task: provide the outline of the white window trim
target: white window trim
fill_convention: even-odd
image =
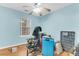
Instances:
[[[31,34],[31,20],[26,19],[28,24],[29,21],[29,25],[25,27],[30,28],[29,30],[30,32],[28,35],[22,35],[22,30],[21,29],[22,25],[20,24],[20,37],[26,37],[30,35]],[[20,22],[21,24],[22,20],[20,20]]]

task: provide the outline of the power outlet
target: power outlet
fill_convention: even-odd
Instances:
[[[15,53],[17,51],[17,47],[12,47],[12,53]]]

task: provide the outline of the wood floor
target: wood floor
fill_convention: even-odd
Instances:
[[[20,46],[16,46],[16,50],[17,48],[16,52],[12,52],[12,49],[11,48],[1,49],[0,52],[0,56],[27,56],[27,50],[26,45],[18,45]]]
[[[15,46],[16,50],[16,52],[12,52],[12,46],[11,48],[1,49],[0,52],[0,56],[27,56],[28,54],[27,50],[28,51],[29,51],[26,46],[26,44],[22,44],[24,45]],[[32,56],[35,54],[33,52],[30,54],[28,55]],[[42,53],[38,52],[38,56],[41,56],[41,54]]]
[[[15,46],[16,48],[16,52],[12,52],[12,48],[1,49],[0,52],[0,56],[27,56],[27,49],[25,44],[17,46]],[[66,51],[62,52],[61,54],[56,54],[55,52],[55,56],[72,56],[74,55],[68,52],[64,52]],[[43,56],[39,53],[38,51],[38,56]],[[32,55],[31,54],[31,56],[32,56]]]

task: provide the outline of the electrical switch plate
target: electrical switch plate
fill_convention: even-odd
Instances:
[[[12,53],[15,53],[17,51],[17,47],[12,47]]]

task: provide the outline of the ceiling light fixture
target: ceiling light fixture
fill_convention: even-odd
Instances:
[[[37,14],[41,12],[41,8],[39,6],[42,4],[40,3],[35,3],[35,9],[34,7],[33,12],[37,13]]]
[[[42,4],[41,3],[37,3],[38,6]]]
[[[42,12],[41,11],[41,8],[35,8],[34,7],[33,12],[38,13]]]
[[[45,15],[42,13],[50,12],[51,12],[51,9],[47,7],[42,6],[42,3],[35,3],[31,6],[24,6],[25,9],[26,7],[25,11],[30,15],[35,15],[35,14],[40,16]],[[29,10],[27,9],[27,7],[31,7],[33,9]],[[45,12],[43,12],[43,11],[44,11]]]

